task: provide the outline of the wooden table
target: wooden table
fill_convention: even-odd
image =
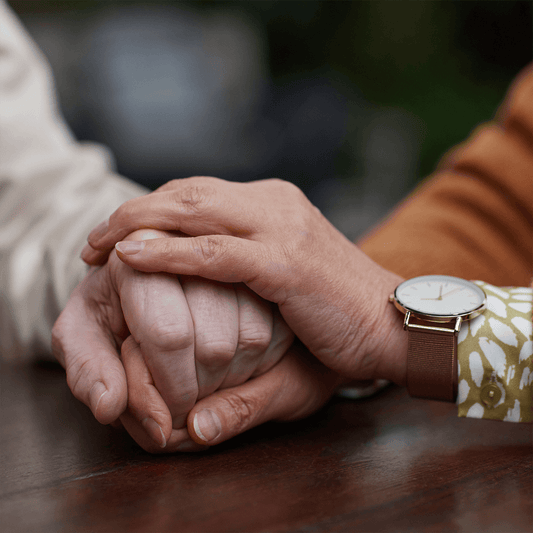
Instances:
[[[71,396],[62,370],[53,366],[3,365],[1,369],[1,464],[0,531],[7,533],[28,532],[330,532],[438,532],[459,531],[504,533],[533,531],[533,426],[471,419],[458,419],[453,405],[410,399],[401,388],[391,387],[373,398],[361,401],[335,400],[311,418],[293,424],[268,424],[202,454],[151,456],[143,451],[123,432],[99,425],[87,409]]]

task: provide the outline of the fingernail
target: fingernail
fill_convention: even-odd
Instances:
[[[161,427],[157,423],[154,419],[147,417],[141,421],[144,428],[152,439],[162,448],[166,448],[166,440]]]
[[[117,251],[126,255],[133,255],[141,251],[145,246],[145,241],[122,241],[117,243],[116,243],[115,247]]]
[[[88,237],[89,241],[93,240],[97,240],[101,237],[107,232],[109,225],[109,220],[107,219],[96,226],[90,233]]]
[[[89,393],[89,399],[92,412],[96,418],[98,412],[98,408],[103,396],[108,392],[105,386],[101,381],[96,381],[93,385]]]
[[[210,409],[203,409],[195,415],[193,422],[194,431],[199,438],[206,442],[209,442],[217,438],[221,433],[221,424],[219,418],[215,412]]]

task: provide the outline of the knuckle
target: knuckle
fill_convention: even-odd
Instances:
[[[305,196],[302,190],[298,186],[291,182],[277,178],[272,178],[274,179],[269,180],[276,189],[283,191],[283,193],[291,195],[295,195],[299,197]]]
[[[175,201],[188,213],[198,213],[204,206],[208,205],[214,194],[214,189],[207,180],[196,178],[189,178],[188,180],[184,180],[181,187],[175,190]]]
[[[280,178],[274,177],[275,178],[271,178],[263,180],[263,183],[273,186],[277,188],[281,187],[285,187],[287,185],[291,185],[291,182],[289,182]]]
[[[206,236],[197,240],[198,248],[197,247],[198,252],[201,256],[205,263],[209,263],[220,257],[221,253],[221,243],[216,237],[212,236]]]
[[[225,181],[219,178],[211,176],[195,175],[197,176],[193,176],[183,179],[176,181],[180,181],[183,183],[191,183],[204,184],[212,187],[216,187]]]
[[[148,334],[147,339],[142,339],[155,345],[159,350],[164,351],[182,350],[187,349],[194,345],[194,329],[191,320],[186,318],[175,315],[163,315],[158,317],[152,325],[148,329]]]
[[[260,407],[256,401],[251,398],[241,395],[233,393],[232,395],[228,395],[224,399],[232,415],[232,425],[237,432],[252,425],[254,420],[259,412],[260,411]]]
[[[161,239],[158,243],[157,256],[161,266],[160,271],[164,271],[163,266],[166,265],[173,265],[176,261],[176,252],[174,248],[174,243],[172,239]]]
[[[207,367],[211,367],[216,368],[228,366],[231,362],[235,354],[235,345],[229,341],[216,340],[218,341],[213,341],[197,343],[195,356],[198,362]]]
[[[245,354],[249,354],[251,355],[260,353],[261,354],[267,350],[271,341],[271,334],[270,330],[257,328],[259,329],[247,329],[241,332],[237,349]]]

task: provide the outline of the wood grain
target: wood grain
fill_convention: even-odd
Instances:
[[[327,532],[375,531],[380,532],[531,532],[533,521],[533,426],[527,425],[457,418],[454,405],[409,398],[403,389],[392,387],[371,399],[361,401],[335,400],[314,416],[298,423],[265,425],[204,453],[153,457],[141,450],[124,432],[99,425],[86,408],[70,395],[62,370],[54,366],[1,365],[1,432],[0,529],[6,533],[51,532]]]

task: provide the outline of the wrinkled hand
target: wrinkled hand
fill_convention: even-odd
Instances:
[[[277,304],[286,322],[305,345],[323,364],[346,377],[354,379],[388,379],[404,385],[407,347],[400,317],[388,302],[388,297],[402,278],[381,268],[336,230],[307,199],[297,187],[279,180],[268,180],[244,184],[227,182],[214,178],[197,177],[170,182],[151,194],[126,202],[105,222],[92,232],[82,256],[89,264],[102,261],[115,243],[137,228],[144,227],[181,231],[193,237],[156,239],[144,242],[119,242],[116,246],[120,260],[136,269],[147,272],[169,272],[194,275],[225,282],[242,282],[263,298]]]
[[[296,342],[282,359],[269,371],[236,387],[217,391],[198,402],[188,415],[188,427],[191,438],[200,445],[216,445],[260,424],[270,421],[290,421],[302,418],[313,413],[326,403],[344,381],[340,375],[324,366],[305,349],[300,343]]]
[[[95,417],[102,423],[110,423],[119,418],[133,438],[147,451],[170,451],[199,449],[187,436],[186,416],[197,401],[216,390],[234,386],[273,367],[290,345],[294,336],[273,306],[241,285],[228,285],[190,277],[181,278],[181,285],[175,276],[167,274],[147,274],[135,271],[120,261],[113,252],[105,265],[91,271],[75,290],[53,329],[53,346],[56,356],[66,369],[68,384],[75,396],[90,407]],[[151,238],[155,232],[134,233],[131,238]]]

